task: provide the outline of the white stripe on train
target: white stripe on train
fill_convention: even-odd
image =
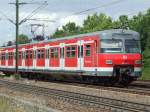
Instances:
[[[63,69],[60,67],[47,67],[49,68],[45,67],[31,67],[19,66],[19,69],[32,69],[39,70],[37,69],[42,70],[70,70],[71,71],[80,70],[79,68],[75,67],[64,67],[64,69]],[[103,71],[102,72],[104,71],[111,72],[113,71],[113,67],[83,67],[83,69],[81,70],[87,71],[97,71],[95,70],[99,71]],[[134,67],[134,71],[137,72],[141,72],[142,71],[141,67]],[[6,66],[8,67],[4,66],[1,66],[1,68],[14,68],[14,66]]]

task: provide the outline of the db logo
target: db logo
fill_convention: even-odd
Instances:
[[[123,59],[126,60],[127,58],[127,56],[123,55]]]

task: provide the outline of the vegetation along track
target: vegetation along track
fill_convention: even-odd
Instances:
[[[119,100],[107,98],[94,96],[90,95],[82,94],[71,92],[64,91],[60,90],[51,89],[43,87],[36,86],[32,85],[24,84],[16,82],[9,81],[5,80],[0,80],[0,86],[9,88],[10,89],[17,91],[25,92],[29,93],[43,96],[48,97],[52,97],[57,99],[61,99],[61,100],[73,103],[80,104],[92,107],[100,108],[104,108],[107,107],[107,109],[110,109],[116,112],[117,111],[124,111],[131,112],[129,111],[136,112],[150,112],[150,105],[148,105],[137,103],[130,102]]]

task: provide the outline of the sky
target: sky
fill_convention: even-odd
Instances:
[[[61,28],[62,25],[64,25],[69,22],[74,22],[78,25],[82,26],[84,19],[89,15],[91,15],[95,13],[104,13],[109,16],[113,18],[113,20],[117,20],[120,15],[128,15],[131,17],[134,15],[138,14],[138,12],[143,12],[150,8],[150,0],[47,0],[48,5],[45,5],[39,10],[36,11],[38,12],[29,19],[40,18],[45,18],[49,20],[52,20],[51,22],[47,22],[39,21],[29,21],[29,20],[20,25],[20,34],[25,34],[29,36],[30,37],[32,37],[31,30],[31,24],[44,24],[45,26],[45,35],[51,35],[55,32],[56,28]],[[15,2],[15,0],[0,0],[0,46],[9,41],[15,40],[15,25],[8,21],[7,18],[12,19],[15,23],[15,5],[11,4],[9,4]],[[26,17],[31,14],[31,12],[40,7],[44,0],[19,0],[20,2],[33,3],[33,4],[20,5],[20,17],[20,21],[24,19]],[[85,12],[81,14],[72,15],[75,13],[97,7],[99,7],[97,9]],[[42,33],[40,29],[35,33],[39,34]]]

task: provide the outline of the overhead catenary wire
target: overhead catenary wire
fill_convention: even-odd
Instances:
[[[45,8],[45,4],[47,7],[48,4],[46,0],[44,3],[37,8],[31,12],[31,14],[26,17],[25,18],[21,20],[19,24],[21,24],[25,22],[36,14],[37,14],[37,13],[40,9]]]
[[[77,12],[73,13],[72,14],[61,18],[62,19],[64,19],[75,15],[79,15],[86,12],[92,11],[97,9],[106,7],[120,3],[126,0],[115,0],[115,1],[104,4],[100,5],[99,6],[87,9]],[[60,20],[60,18],[59,18],[55,20]]]
[[[63,17],[53,20],[48,20],[51,21],[54,23],[58,22],[59,20],[64,19],[70,17],[74,15],[81,15],[83,13],[87,12],[101,8],[107,7],[113,5],[120,3],[126,0],[117,0],[104,4],[100,5],[96,7],[91,8],[80,11],[74,13],[70,15]],[[34,20],[32,19],[27,19],[24,21],[30,20]],[[39,21],[37,20],[35,19],[35,21]],[[59,27],[62,25],[57,26]],[[31,18],[31,17],[30,16],[30,18]],[[45,22],[46,22],[46,21],[45,20]],[[47,20],[47,22],[48,22],[48,21]]]
[[[71,15],[65,16],[54,20],[57,21],[55,23],[60,20],[63,19],[65,19],[72,16],[76,15],[80,15],[86,12],[92,11],[97,9],[106,7],[114,5],[125,1],[126,0],[117,0],[104,4],[100,5],[96,7],[94,7],[80,11],[72,13]],[[59,27],[62,25],[57,26]],[[52,21],[53,21],[53,20],[52,19]]]
[[[0,13],[4,18],[10,22],[15,25],[16,23],[7,16],[7,15],[0,11]]]
[[[47,1],[44,1],[44,3],[42,3],[43,4],[31,12],[32,13],[25,18],[23,19],[19,22],[19,25],[22,24],[22,23],[27,21],[27,19],[29,19],[35,15],[40,9],[45,8],[45,7],[43,6],[48,5]],[[1,11],[0,10],[0,15],[1,15],[7,20],[13,24],[15,25],[17,24],[4,13]],[[35,0],[31,0],[30,3],[23,2],[18,5],[31,4],[41,4],[40,2],[36,2],[32,3],[31,2]],[[16,4],[14,3],[8,3],[11,4]]]

